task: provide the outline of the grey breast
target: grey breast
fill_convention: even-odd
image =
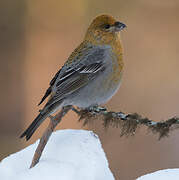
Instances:
[[[96,56],[95,53],[93,55],[89,56],[88,61],[90,62],[101,61],[103,62],[104,70],[100,72],[95,76],[84,86],[73,93],[70,94],[64,101],[64,105],[75,105],[79,107],[85,108],[90,106],[103,104],[107,101],[112,97],[119,87],[119,84],[113,84],[110,79],[111,74],[113,70],[113,64],[111,63],[115,63],[115,58],[112,62],[112,58],[114,58],[111,53],[111,48],[108,46],[102,46],[100,50],[98,50],[102,52],[100,56]],[[117,59],[116,58],[116,63],[117,63]],[[94,59],[95,56],[95,61]]]

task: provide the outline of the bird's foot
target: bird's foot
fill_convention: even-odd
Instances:
[[[86,109],[88,111],[95,114],[98,113],[107,111],[108,110],[104,107],[99,106],[95,105],[97,106],[92,106]]]

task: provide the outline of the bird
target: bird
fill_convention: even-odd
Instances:
[[[25,137],[27,141],[29,140],[36,130],[45,119],[50,116],[58,110],[64,107],[69,105],[76,106],[82,109],[87,109],[104,104],[116,93],[120,86],[123,70],[124,65],[123,58],[123,49],[121,39],[121,31],[127,26],[121,22],[116,20],[113,16],[107,14],[97,15],[89,26],[82,42],[71,54],[60,70],[57,72],[50,82],[49,87],[40,102],[39,105],[43,103],[46,98],[49,97],[47,101],[42,110],[40,110],[38,115],[28,128],[24,131],[20,137],[21,138]]]

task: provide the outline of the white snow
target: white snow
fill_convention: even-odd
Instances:
[[[141,177],[136,180],[179,180],[179,169],[163,169],[165,170],[160,170],[153,173],[148,174]]]
[[[33,155],[39,141],[20,151],[7,157],[0,162],[0,180],[41,180],[39,179],[48,180],[115,180],[108,166],[108,162],[106,158],[99,139],[94,133],[90,131],[80,130],[59,130],[52,134],[51,138],[46,146],[39,163],[34,168],[30,169],[29,168]]]

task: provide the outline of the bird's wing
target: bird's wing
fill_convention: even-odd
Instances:
[[[48,89],[46,91],[39,104],[38,105],[42,104],[45,99],[50,95],[52,91],[52,87],[54,84],[61,70],[61,68],[55,75],[50,82],[50,84],[48,85],[50,85]]]
[[[93,78],[97,77],[99,73],[103,71],[106,67],[106,65],[104,61],[106,53],[105,49],[99,48],[92,48],[88,49],[84,48],[85,49],[80,49],[80,53],[75,53],[75,56],[73,62],[69,64],[68,60],[65,65],[64,65],[54,81],[52,86],[53,90],[53,94],[49,100],[46,105],[46,107],[48,107],[55,103],[64,98],[68,95],[78,90],[88,84]]]

